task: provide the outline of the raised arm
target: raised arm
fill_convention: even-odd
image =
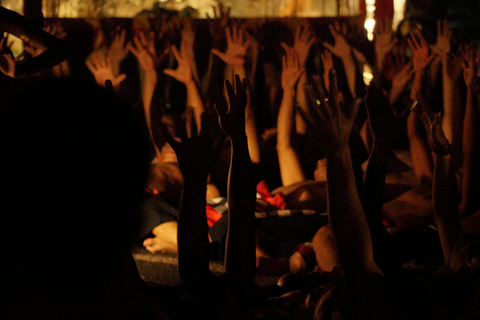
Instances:
[[[460,243],[463,238],[458,212],[459,198],[459,194],[454,170],[450,155],[453,149],[445,135],[442,128],[442,121],[440,112],[434,115],[424,103],[419,107],[417,106],[414,110],[422,120],[430,140],[434,158],[433,187],[433,205],[434,217],[439,233],[440,240],[446,265],[449,264],[456,245]]]
[[[201,82],[201,90],[205,103],[212,105],[217,102],[217,100],[223,98],[222,89],[223,88],[225,64],[218,56],[210,52],[207,71]],[[225,29],[229,23],[230,19],[230,7],[225,7],[219,2],[218,9],[218,14],[215,5],[213,8],[213,18],[207,14],[207,19],[209,26],[209,30],[212,42],[212,49],[222,50],[225,36]]]
[[[479,124],[480,120],[480,109],[478,99],[478,93],[475,92],[475,86],[479,84],[478,75],[480,62],[478,55],[478,50],[475,54],[474,48],[466,48],[465,50],[463,66],[465,83],[467,87],[467,97],[463,129],[463,164],[462,199],[460,207],[461,214],[465,216],[471,215],[480,209],[480,201],[478,195],[478,191],[480,188],[480,132]]]
[[[179,167],[183,175],[184,185],[180,206],[177,237],[178,247],[178,265],[180,278],[191,298],[199,310],[204,311],[214,307],[215,301],[221,294],[215,277],[209,269],[209,250],[208,229],[205,204],[207,179],[213,165],[214,160],[218,154],[218,150],[213,139],[209,137],[206,131],[206,119],[205,114],[200,115],[201,122],[199,122],[200,128],[195,124],[195,118],[199,118],[192,107],[186,110],[191,114],[187,129],[180,132],[179,140],[174,139],[166,127],[162,126],[162,134],[174,150],[177,156]]]
[[[294,36],[294,42],[293,47],[298,56],[299,64],[301,68],[306,69],[306,62],[310,52],[312,46],[316,40],[316,38],[310,26],[306,22],[305,24],[296,28]],[[308,109],[308,103],[305,94],[304,88],[307,82],[307,76],[306,72],[303,72],[300,77],[300,78],[296,87],[296,100],[298,107],[302,108],[306,113]],[[295,116],[296,128],[297,133],[301,134],[305,134],[307,129],[306,125],[298,112]]]
[[[412,79],[414,74],[413,63],[412,61],[405,62],[405,56],[404,52],[399,55],[395,55],[396,67],[394,71],[394,75],[392,79],[392,85],[390,90],[388,93],[388,100],[390,105],[394,105],[394,104],[402,94],[404,92],[408,82]]]
[[[178,64],[177,69],[165,69],[164,73],[174,78],[186,86],[187,94],[187,106],[193,107],[196,111],[196,116],[199,117],[205,110],[197,85],[194,78],[194,73],[193,71],[195,67],[193,53],[193,43],[190,38],[182,39],[179,52],[175,45],[170,48]],[[197,122],[201,119],[197,118]]]
[[[421,121],[415,113],[411,113],[408,119],[407,125],[407,129],[412,157],[413,168],[418,181],[428,183],[432,182],[433,162],[428,144],[426,139]],[[413,58],[414,78],[410,96],[410,99],[414,101],[424,101],[424,84],[427,68],[434,56],[430,54],[430,50],[425,40],[419,31],[411,33],[408,43],[413,52]]]
[[[295,134],[295,105],[294,107],[296,87],[300,77],[304,74],[304,70],[301,66],[297,54],[294,49],[283,45],[286,52],[282,59],[282,78],[281,82],[283,91],[283,95],[277,119],[277,152],[282,182],[285,187],[295,183],[306,180],[299,158],[292,144],[292,140]]]
[[[146,37],[142,32],[139,35],[134,37],[134,45],[130,46],[130,50],[135,56],[144,72],[144,77],[142,91],[142,99],[145,117],[147,125],[152,141],[154,141],[152,133],[151,122],[151,105],[157,82],[158,75],[156,70],[157,58],[153,37]],[[159,154],[158,145],[156,148],[157,156]]]
[[[228,201],[229,205],[228,212],[229,222],[225,258],[225,271],[234,274],[245,295],[251,299],[254,287],[256,267],[254,222],[255,214],[256,187],[253,167],[249,155],[247,139],[245,128],[245,110],[247,102],[247,92],[246,81],[241,82],[240,77],[235,75],[235,91],[227,79],[225,86],[228,96],[228,109],[220,105],[216,106],[220,124],[222,129],[230,138],[231,146],[231,157],[228,186]]]
[[[405,122],[410,110],[407,108],[400,117],[396,117],[391,106],[389,105],[388,100],[381,89],[372,84],[367,90],[367,94],[365,98],[368,115],[368,121],[373,140],[373,147],[370,154],[364,178],[363,206],[371,235],[375,261],[386,275],[392,272],[398,272],[402,269],[402,265],[399,260],[395,255],[390,245],[388,232],[382,223],[382,211],[384,200],[385,178],[386,178],[388,161],[392,151],[391,144],[403,122]]]
[[[233,24],[232,28],[226,27],[225,31],[227,47],[224,53],[216,49],[212,49],[212,53],[219,57],[231,70],[226,74],[237,75],[243,79],[247,78],[245,66],[245,58],[250,43],[250,39],[244,29],[240,28],[235,24]],[[258,134],[254,114],[253,106],[251,102],[250,88],[246,87],[249,93],[245,114],[245,127],[248,140],[248,144],[250,155],[252,162],[257,164],[260,163],[260,150]]]
[[[327,102],[324,90],[318,80],[307,89],[311,108],[315,108],[311,115],[317,120],[320,125],[316,126],[314,135],[321,143],[327,159],[327,176],[328,212],[331,226],[336,242],[340,262],[345,276],[349,301],[359,318],[370,319],[396,319],[385,286],[382,273],[373,258],[372,242],[368,226],[357,189],[348,144],[348,140],[360,101],[355,101],[355,106],[348,108],[342,107],[336,98],[336,84],[335,73],[331,71],[329,96]]]
[[[345,72],[350,93],[354,100],[357,96],[357,78],[358,72],[357,67],[353,53],[352,48],[346,39],[347,27],[344,23],[342,26],[339,22],[335,21],[334,25],[329,25],[329,29],[334,41],[333,45],[327,42],[323,42],[323,45],[329,50],[336,56],[341,59]]]
[[[374,73],[374,81],[377,81],[376,85],[380,85],[381,75],[383,74],[385,61],[387,54],[390,52],[397,41],[393,37],[392,20],[388,19],[386,19],[377,22],[375,26],[374,39],[375,58]]]
[[[314,78],[314,84],[307,87],[307,94],[309,98],[309,104],[311,109],[310,118],[304,117],[308,124],[309,128],[315,139],[321,146],[327,158],[328,209],[331,226],[336,238],[337,246],[340,260],[345,272],[353,274],[361,270],[379,270],[374,264],[369,231],[357,190],[351,162],[348,141],[358,107],[358,101],[354,107],[348,108],[340,104],[336,98],[337,91],[335,70],[330,72],[330,84],[328,100],[322,85],[318,78]]]

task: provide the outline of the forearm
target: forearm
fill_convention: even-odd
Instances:
[[[411,92],[411,100],[422,100],[423,98],[423,84],[425,77],[426,72],[423,68],[422,70],[419,70],[415,71],[412,87]]]
[[[255,235],[254,231],[255,215],[256,188],[253,167],[249,156],[247,139],[245,134],[241,134],[230,138],[232,149],[228,186],[229,212],[229,224],[227,236],[227,248],[225,257],[225,271],[234,273],[239,276],[239,279],[246,290],[251,290],[254,284],[256,267],[255,246]]]
[[[374,140],[373,148],[370,155],[365,173],[364,180],[365,201],[369,210],[364,210],[370,225],[381,221],[381,213],[383,205],[383,198],[385,186],[385,181],[387,170],[387,166],[391,151],[391,141],[388,139],[382,139],[378,138]]]
[[[393,83],[388,95],[388,100],[390,105],[394,105],[403,92],[405,88],[405,85],[399,85],[395,83]]]
[[[446,265],[448,264],[455,246],[462,237],[461,226],[458,211],[459,196],[456,179],[450,155],[435,155],[435,164],[433,178],[433,207],[435,222],[438,228],[439,234]]]
[[[448,73],[447,64],[446,58],[442,58],[442,78],[443,100],[443,115],[442,126],[445,136],[450,142],[454,142],[453,136],[453,132],[454,96],[454,84]]]
[[[480,188],[480,183],[479,179],[480,175],[480,130],[478,126],[480,121],[480,113],[477,95],[474,91],[473,85],[467,87],[467,101],[464,119],[463,138],[463,175],[462,192],[461,213],[467,215],[471,214],[480,208],[480,200],[478,200],[478,191]]]
[[[340,260],[346,275],[366,270],[373,271],[378,271],[378,267],[374,264],[371,239],[368,227],[356,187],[355,180],[348,147],[339,147],[337,152],[327,154],[327,173],[328,207],[330,222],[331,226],[336,238],[337,247]]]
[[[178,242],[178,258],[179,274],[187,289],[197,290],[201,290],[200,285],[204,285],[209,275],[209,253],[208,228],[206,218],[205,204],[206,192],[206,181],[192,181],[185,179],[183,191],[181,200],[177,234]]]
[[[221,88],[223,88],[224,68],[225,64],[222,60],[212,53],[210,53],[208,68],[206,73],[201,83],[201,93],[205,100],[205,103],[208,103],[212,105],[217,102],[217,98],[223,97],[223,94]]]
[[[431,183],[432,179],[433,169],[433,162],[429,145],[425,137],[421,135],[419,131],[421,126],[423,127],[420,122],[417,116],[412,112],[407,120],[407,131],[410,147],[410,151],[412,160],[412,164],[414,172],[418,182],[422,182]]]
[[[295,150],[294,149],[291,142],[294,129],[295,112],[294,108],[295,92],[293,88],[288,90],[285,90],[283,96],[277,119],[277,152],[283,186],[287,186],[297,182],[304,181],[306,178]]]
[[[258,133],[256,123],[255,116],[251,101],[251,95],[248,95],[247,99],[249,100],[246,107],[245,114],[245,129],[247,137],[248,143],[248,148],[250,156],[252,163],[256,164],[260,164],[261,160],[260,151],[260,145]]]
[[[341,58],[344,68],[348,85],[348,87],[353,99],[357,98],[357,87],[356,89],[357,81],[357,67],[352,53],[349,54],[351,55],[344,57]]]
[[[157,73],[154,71],[149,71],[144,73],[144,77],[142,94],[142,98],[145,116],[147,124],[150,134],[152,133],[151,128],[151,118],[150,114],[151,106],[152,99],[154,94],[157,82]]]
[[[303,114],[308,114],[308,104],[305,92],[305,87],[307,80],[306,71],[300,77],[299,81],[296,87],[296,99],[298,107],[305,113]],[[305,135],[307,132],[307,127],[305,122],[299,113],[295,113],[295,120],[296,126],[295,124],[296,132],[300,135]]]
[[[187,106],[191,107],[195,110],[196,118],[197,123],[200,123],[200,118],[201,114],[205,112],[205,108],[198,89],[196,82],[193,80],[186,83],[185,82],[187,98],[186,104],[187,102]]]

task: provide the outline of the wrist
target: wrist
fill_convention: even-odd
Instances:
[[[355,61],[353,59],[353,53],[351,47],[347,52],[343,53],[341,57],[340,55],[340,59],[344,62],[351,62]]]
[[[332,163],[346,159],[349,159],[350,155],[350,151],[348,145],[348,143],[344,144],[340,144],[336,146],[325,148],[324,152],[328,162]]]
[[[155,69],[154,68],[152,69],[144,69],[144,72],[145,78],[154,79],[156,80],[157,78],[157,73]]]
[[[295,87],[289,87],[283,88],[282,86],[283,92],[283,94],[285,97],[294,98],[296,93],[295,91]]]

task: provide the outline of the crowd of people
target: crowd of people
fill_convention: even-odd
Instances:
[[[136,17],[129,31],[118,26],[111,38],[96,29],[91,52],[84,64],[93,77],[79,80],[68,68],[70,49],[61,38],[68,37],[58,22],[41,29],[19,15],[0,7],[0,29],[25,41],[26,54],[14,57],[4,36],[0,44],[0,217],[5,270],[1,275],[4,300],[1,313],[10,319],[479,319],[478,294],[480,255],[480,48],[451,29],[447,20],[437,21],[436,34],[425,34],[426,27],[413,23],[394,30],[390,20],[377,20],[373,42],[359,28],[344,19],[330,19],[323,25],[304,19],[241,20],[230,18],[229,9],[219,6],[205,22],[161,11]],[[129,249],[136,243],[153,253],[177,253],[181,292],[143,282]],[[124,96],[128,89],[125,58],[136,57],[141,100],[132,107]],[[272,288],[258,287],[256,276],[262,274],[283,275]],[[209,261],[223,259],[225,271],[220,277],[209,270]]]

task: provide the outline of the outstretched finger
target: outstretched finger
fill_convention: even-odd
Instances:
[[[175,45],[172,45],[171,47],[171,51],[173,54],[177,62],[177,63],[182,60],[182,58],[178,51],[178,50]]]
[[[87,66],[90,71],[90,72],[94,73],[96,72],[96,68],[94,64],[93,64],[91,60],[88,60],[85,62]]]
[[[231,29],[228,27],[226,27],[225,30],[227,44],[233,43],[232,42],[232,36]]]

